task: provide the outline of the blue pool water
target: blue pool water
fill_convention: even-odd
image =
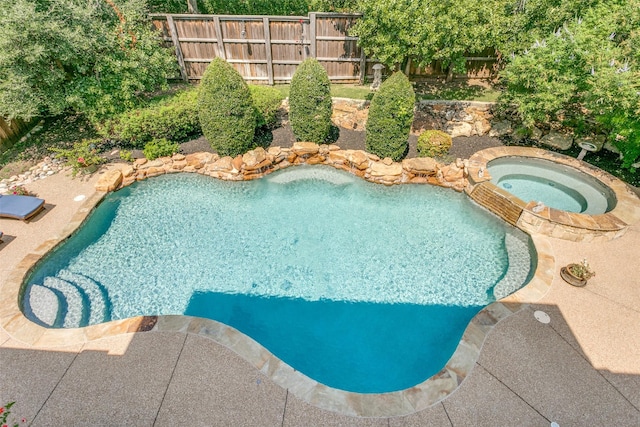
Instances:
[[[498,158],[489,162],[488,169],[494,184],[513,194],[525,202],[533,201],[540,202],[549,207],[570,212],[595,215],[610,211],[616,205],[616,200],[612,190],[595,178],[572,167],[544,159],[512,156]]]
[[[355,392],[386,392],[412,387],[438,372],[452,355],[470,319],[487,304],[523,285],[531,267],[527,239],[494,217],[473,205],[466,196],[445,189],[421,185],[383,186],[371,184],[330,167],[295,167],[260,180],[245,182],[225,182],[193,174],[168,175],[142,182],[108,195],[76,234],[43,260],[26,281],[22,311],[35,322],[51,327],[75,327],[141,315],[185,314],[218,320],[247,334],[297,370],[326,385]]]

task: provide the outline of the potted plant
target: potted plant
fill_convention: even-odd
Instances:
[[[573,263],[569,264],[561,269],[560,273],[562,278],[568,283],[574,286],[585,286],[587,282],[590,278],[595,276],[595,272],[592,271],[586,259],[583,259],[581,263]]]

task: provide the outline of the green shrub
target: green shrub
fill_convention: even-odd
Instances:
[[[257,85],[249,85],[249,89],[251,94],[252,100],[256,113],[257,127],[263,127],[271,128],[275,125],[277,112],[284,98],[281,92],[269,86]]]
[[[293,132],[298,141],[306,141],[318,143],[323,143],[329,140],[331,128],[332,103],[330,91],[330,82],[326,71],[317,60],[311,58],[302,62],[297,68],[291,80],[289,99],[290,112],[289,117]]]
[[[397,72],[383,82],[371,102],[366,129],[366,150],[383,158],[389,157],[396,161],[401,160],[408,150],[408,138],[414,115],[415,94],[407,77],[402,72]]]
[[[220,58],[215,58],[208,66],[201,81],[198,99],[198,112],[202,131],[214,150],[221,156],[234,156],[244,153],[253,147],[253,140],[256,124],[255,112],[248,86],[237,71],[229,64]]]
[[[419,137],[417,143],[417,149],[419,157],[440,157],[446,155],[451,147],[452,143],[452,139],[451,136],[444,132],[437,130],[425,130]]]
[[[164,138],[160,138],[158,139],[154,139],[149,142],[144,146],[143,153],[145,157],[149,160],[153,160],[159,157],[170,156],[178,152],[180,148],[179,144],[168,140]]]
[[[131,151],[127,150],[120,150],[119,156],[121,160],[122,160],[126,162],[133,162],[134,159]]]
[[[52,151],[57,153],[65,160],[67,165],[72,167],[72,175],[75,176],[78,172],[91,173],[96,170],[96,166],[107,161],[100,156],[96,147],[102,142],[100,139],[83,139],[83,140],[74,144],[72,148],[67,149],[53,148]]]
[[[101,134],[106,137],[129,143],[132,147],[141,148],[147,142],[157,138],[165,138],[175,141],[183,141],[202,134],[197,113],[197,89],[192,89],[177,94],[154,105],[125,112],[106,123],[101,130]]]

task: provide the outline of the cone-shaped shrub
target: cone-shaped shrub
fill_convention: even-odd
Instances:
[[[408,150],[408,138],[414,115],[415,94],[407,77],[402,72],[396,72],[381,85],[371,102],[366,128],[366,150],[382,158],[389,157],[396,161],[401,160]]]
[[[332,104],[330,90],[330,82],[326,71],[316,59],[310,58],[300,64],[292,77],[289,98],[290,111],[289,117],[293,132],[298,141],[307,141],[321,144],[329,139],[331,127]]]
[[[219,58],[215,58],[208,66],[201,81],[198,99],[198,113],[201,127],[204,135],[210,143],[213,149],[221,156],[235,156],[244,153],[252,148],[256,124],[255,112],[248,87],[240,75],[230,64]]]

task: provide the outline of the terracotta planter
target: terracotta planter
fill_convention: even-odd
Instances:
[[[574,275],[571,271],[570,267],[576,264],[570,264],[565,267],[562,267],[560,271],[561,277],[568,283],[574,286],[579,287],[585,286],[587,284],[587,280]]]

